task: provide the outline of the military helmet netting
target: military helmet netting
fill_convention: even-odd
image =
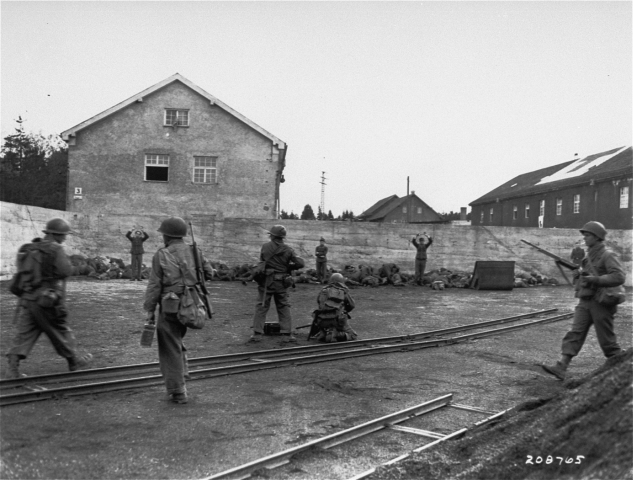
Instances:
[[[45,229],[43,231],[44,233],[53,234],[61,234],[65,235],[73,233],[70,228],[69,224],[65,220],[61,218],[53,218],[47,222]]]
[[[158,232],[162,233],[163,235],[171,237],[180,238],[187,236],[187,224],[182,218],[178,217],[171,217],[164,220],[159,227]]]
[[[606,229],[602,223],[595,221],[590,221],[585,224],[580,230],[581,233],[587,232],[592,234],[599,238],[600,240],[604,240],[607,234]]]
[[[332,274],[329,280],[329,283],[344,283],[345,281],[345,279],[343,275],[339,273],[335,273],[333,274]]]
[[[280,225],[275,225],[270,229],[269,234],[278,237],[286,237],[287,233],[287,232],[284,226]]]

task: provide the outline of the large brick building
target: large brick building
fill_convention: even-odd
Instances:
[[[524,174],[514,178],[472,202],[471,225],[484,225],[551,228],[579,228],[588,221],[595,220],[602,222],[608,229],[633,229],[631,189],[633,178],[632,147],[622,147]]]
[[[285,143],[179,74],[176,74],[62,133],[62,137],[69,145],[69,172],[67,210],[85,213],[129,214],[135,212],[148,214],[208,215],[218,217],[276,218],[279,207],[279,189],[283,176],[287,147]]]

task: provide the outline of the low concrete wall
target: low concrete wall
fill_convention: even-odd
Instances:
[[[287,242],[311,267],[314,263],[314,250],[321,236],[325,238],[329,248],[329,263],[336,267],[365,263],[376,266],[392,262],[397,264],[405,271],[413,271],[415,251],[409,240],[417,233],[426,232],[435,239],[428,252],[427,271],[443,267],[453,270],[472,271],[477,260],[514,260],[518,268],[528,271],[536,270],[542,274],[563,280],[553,261],[519,240],[524,239],[542,247],[564,258],[568,258],[573,246],[584,245],[577,229],[552,229],[439,225],[384,224],[351,222],[283,220],[288,232]],[[0,278],[6,278],[14,272],[15,253],[20,245],[39,235],[49,218],[58,217],[66,219],[79,234],[69,236],[66,244],[68,253],[80,253],[87,256],[104,255],[122,258],[127,264],[130,245],[124,234],[134,225],[143,225],[151,237],[145,244],[146,255],[145,262],[149,263],[151,256],[162,244],[162,237],[156,231],[163,217],[142,215],[87,215],[5,203],[0,203],[1,249],[1,261]],[[261,245],[268,240],[267,231],[276,221],[263,219],[227,218],[220,220],[211,215],[197,215],[186,219],[193,223],[198,244],[208,258],[229,264],[254,263],[258,260]],[[631,230],[614,230],[609,233],[607,246],[618,254],[628,272],[626,285],[631,287],[632,251]]]

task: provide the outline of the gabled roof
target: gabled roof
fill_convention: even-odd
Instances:
[[[107,117],[136,102],[141,102],[145,96],[149,95],[174,82],[179,81],[202,96],[209,100],[211,105],[215,105],[221,108],[264,136],[268,138],[281,149],[285,149],[287,144],[227,105],[215,97],[193,83],[181,75],[177,73],[118,104],[91,118],[61,133],[62,140],[67,141],[70,136],[74,136],[77,132]]]
[[[594,181],[607,179],[625,174],[633,175],[632,148],[627,146],[588,156],[582,159],[572,160],[556,165],[520,175],[498,187],[469,204],[474,205],[493,202],[497,199],[501,200],[537,194],[560,189]]]
[[[380,200],[358,216],[358,219],[372,216],[379,209],[390,202],[399,198],[397,195],[392,195]]]
[[[399,208],[403,204],[409,201],[410,198],[415,198],[437,216],[438,221],[443,221],[443,218],[414,193],[411,193],[410,195],[400,198],[396,194],[379,201],[359,216],[359,220],[378,221],[386,216],[395,209]]]

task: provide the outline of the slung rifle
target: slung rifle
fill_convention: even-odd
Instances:
[[[190,221],[189,223],[192,239],[192,247],[195,265],[196,275],[200,289],[202,293],[202,300],[206,309],[208,318],[211,319],[214,312],[213,311],[212,306],[209,299],[209,292],[206,286],[204,272],[201,263],[201,258],[197,246],[194,235],[192,223]]]

